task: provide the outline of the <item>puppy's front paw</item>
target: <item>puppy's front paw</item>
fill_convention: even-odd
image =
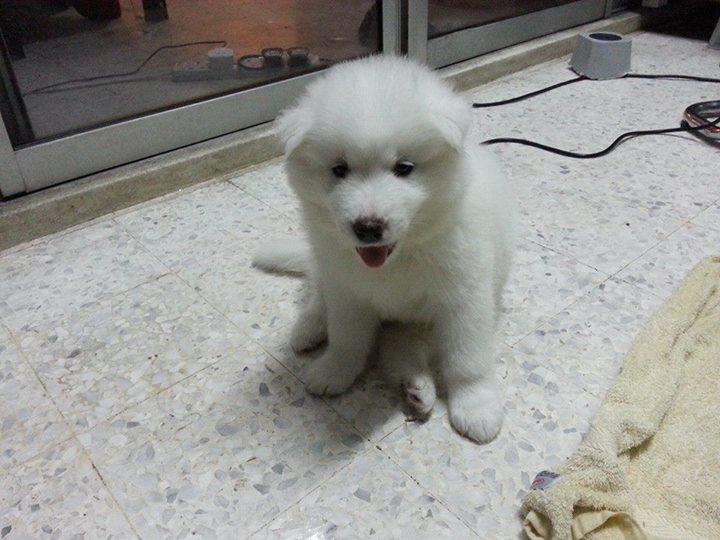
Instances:
[[[356,371],[349,366],[342,360],[336,358],[328,352],[310,364],[305,373],[305,380],[308,391],[313,394],[318,395],[336,395],[342,393],[351,386],[358,374]]]
[[[325,321],[318,316],[306,315],[298,319],[292,329],[290,340],[291,347],[297,354],[307,353],[318,349],[327,339],[327,331]]]
[[[504,413],[501,393],[493,383],[484,382],[465,385],[449,389],[449,411],[451,424],[462,435],[479,443],[486,443],[495,438],[501,429]]]

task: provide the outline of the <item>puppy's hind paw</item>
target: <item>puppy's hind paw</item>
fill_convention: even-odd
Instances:
[[[449,415],[452,426],[462,435],[478,443],[487,443],[496,437],[502,427],[504,412],[500,391],[485,384],[477,384],[467,388],[457,389],[449,395]]]
[[[428,375],[418,375],[410,380],[404,381],[401,385],[401,389],[404,400],[409,410],[409,419],[416,420],[424,421],[429,417],[435,403],[436,397],[436,391],[433,379]]]

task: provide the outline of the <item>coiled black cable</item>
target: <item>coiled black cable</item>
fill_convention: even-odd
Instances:
[[[610,145],[600,151],[588,153],[581,153],[565,150],[522,138],[495,138],[486,140],[481,143],[487,145],[508,143],[525,145],[563,156],[578,159],[594,159],[608,154],[625,141],[635,137],[685,132],[701,131],[705,129],[718,126],[720,122],[720,116],[714,120],[695,126],[690,126],[685,123],[679,127],[631,131],[623,133],[616,138]],[[481,103],[473,103],[473,108],[487,108],[505,105],[522,101],[542,94],[564,86],[591,79],[584,76],[580,76],[564,81],[508,99],[498,101]],[[620,78],[679,80],[685,81],[689,80],[701,82],[720,83],[720,79],[714,78],[680,74],[638,74],[630,73]]]

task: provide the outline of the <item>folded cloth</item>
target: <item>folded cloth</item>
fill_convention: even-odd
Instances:
[[[524,522],[525,531],[531,539],[716,539],[720,539],[720,257],[713,257],[703,261],[692,270],[681,287],[640,334],[579,448],[559,470],[539,473],[522,507],[528,512]]]

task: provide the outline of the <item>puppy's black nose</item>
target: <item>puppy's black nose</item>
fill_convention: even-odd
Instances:
[[[377,243],[382,240],[384,230],[386,225],[384,221],[378,218],[362,218],[355,221],[352,226],[352,229],[357,238],[361,241],[368,244]]]

